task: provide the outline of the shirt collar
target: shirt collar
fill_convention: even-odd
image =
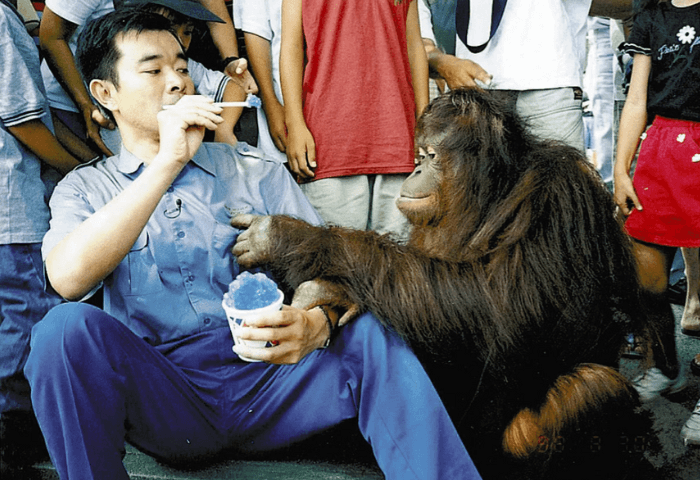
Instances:
[[[122,145],[121,150],[119,155],[110,158],[110,161],[114,162],[117,170],[123,174],[130,176],[138,172],[144,164],[144,161],[137,157],[129,151]],[[203,144],[198,150],[190,162],[193,163],[210,174],[216,177],[215,167],[211,158]]]

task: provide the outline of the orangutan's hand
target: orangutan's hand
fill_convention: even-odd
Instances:
[[[245,269],[251,268],[265,263],[271,260],[271,217],[267,216],[260,216],[249,214],[240,214],[232,218],[231,223],[233,227],[245,230],[238,237],[235,245],[232,250],[233,255],[236,256],[238,264]]]
[[[344,312],[340,318],[337,326],[341,327],[359,315],[359,306],[351,301],[345,291],[341,286],[329,281],[318,279],[301,283],[296,289],[291,305],[301,309],[309,310],[317,306],[327,306],[337,311]]]

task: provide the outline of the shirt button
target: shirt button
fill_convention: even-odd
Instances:
[[[175,189],[171,186],[167,189],[167,193],[168,192],[172,193],[174,190]]]
[[[206,317],[208,318],[204,318],[204,324],[207,325],[211,322],[210,318]]]
[[[177,233],[177,237],[180,238],[184,238],[185,236],[185,232],[181,231]]]
[[[189,282],[193,282],[194,280],[194,275],[189,275],[187,278],[187,279]]]

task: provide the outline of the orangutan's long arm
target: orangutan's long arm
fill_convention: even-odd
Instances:
[[[467,330],[484,331],[482,322],[493,323],[493,312],[486,311],[488,302],[476,301],[485,297],[483,292],[471,273],[469,265],[442,261],[432,258],[409,246],[400,245],[373,232],[334,228],[315,227],[299,220],[283,216],[273,216],[267,229],[268,251],[263,262],[276,278],[293,290],[304,281],[320,278],[341,285],[347,292],[351,300],[359,305],[361,310],[372,312],[410,342],[428,350],[444,349],[447,343],[464,346],[465,340],[471,344],[475,340]],[[242,267],[254,266],[245,262],[244,257],[238,257]]]

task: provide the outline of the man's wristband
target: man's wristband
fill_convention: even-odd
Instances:
[[[319,305],[318,307],[322,312],[328,326],[329,331],[329,335],[327,339],[324,343],[320,348],[324,349],[328,347],[333,337],[334,332],[336,327],[333,324],[327,311],[325,307]]]
[[[221,70],[225,70],[227,66],[231,63],[240,59],[240,57],[236,56],[229,56],[222,60],[221,66]]]

